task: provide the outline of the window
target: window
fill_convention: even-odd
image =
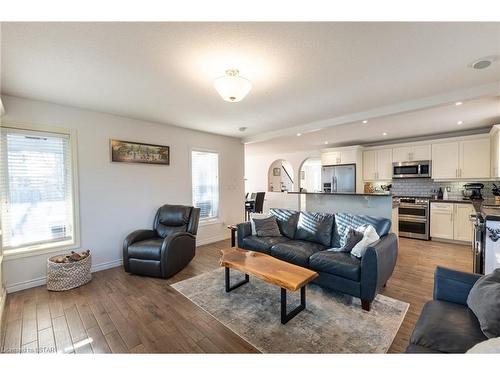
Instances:
[[[70,134],[46,132],[5,127],[1,129],[1,155],[2,179],[0,183],[0,192],[2,203],[1,217],[3,229],[2,243],[5,254],[76,245],[74,184],[72,152],[72,140]]]
[[[200,219],[207,219],[218,217],[219,199],[218,158],[218,153],[214,152],[198,151],[192,151],[191,159],[192,169],[192,192],[193,206],[200,208]]]

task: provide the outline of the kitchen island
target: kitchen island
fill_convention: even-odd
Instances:
[[[359,214],[382,217],[392,219],[393,202],[391,193],[336,193],[292,192],[288,192],[288,194],[294,194],[298,195],[300,202],[299,207],[303,210],[314,212],[320,212],[335,213],[340,212],[354,214]]]

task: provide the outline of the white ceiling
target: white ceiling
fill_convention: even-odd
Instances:
[[[85,108],[237,137],[244,137],[247,142],[295,133],[297,127],[330,119],[342,119],[346,123],[354,120],[352,114],[377,113],[375,109],[439,95],[442,103],[448,92],[454,98],[476,86],[499,83],[500,77],[500,62],[485,70],[474,70],[466,66],[480,57],[500,54],[500,23],[3,23],[1,37],[2,93]],[[225,103],[213,89],[213,79],[223,74],[226,68],[239,68],[241,75],[253,81],[253,90],[241,103]],[[418,133],[422,128],[392,123],[390,133],[395,134],[408,127],[408,134]],[[416,101],[413,110],[434,106],[439,102]],[[476,112],[475,124],[484,120],[489,112]],[[440,121],[438,128],[432,127],[430,131],[445,131]],[[249,128],[243,134],[237,130],[242,126]],[[364,138],[377,136],[362,132]],[[353,141],[359,134],[349,134]],[[342,121],[332,121],[334,125],[341,125]]]
[[[278,153],[283,153],[324,148],[335,146],[367,144],[397,140],[403,142],[408,138],[430,136],[437,134],[474,131],[479,131],[494,124],[500,124],[500,97],[489,97],[464,102],[459,107],[453,103],[437,107],[378,118],[371,119],[365,124],[361,121],[355,122],[302,134],[299,138],[296,134],[246,145],[246,152],[253,154]],[[462,121],[462,125],[458,125],[458,121]]]

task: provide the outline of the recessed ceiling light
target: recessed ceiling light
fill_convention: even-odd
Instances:
[[[302,135],[302,133],[298,133],[295,135],[300,136]]]
[[[463,120],[462,122],[461,120],[457,122],[457,125],[462,125],[463,124]]]
[[[330,142],[327,141],[325,141],[324,144],[326,145]]]
[[[384,132],[383,131],[382,136],[387,136],[387,134],[388,133]]]
[[[459,106],[463,104],[463,102],[459,101],[458,101],[454,103],[456,104],[454,105]]]
[[[367,124],[368,122],[368,120],[363,120],[362,122],[363,124]]]

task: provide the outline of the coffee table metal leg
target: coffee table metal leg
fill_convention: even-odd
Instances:
[[[249,275],[247,274],[245,274],[245,279],[231,286],[230,283],[230,269],[227,267],[225,267],[225,291],[228,292],[229,292],[249,282]]]
[[[305,309],[306,305],[306,298],[305,285],[300,290],[300,305],[293,310],[287,314],[287,303],[286,294],[287,290],[281,287],[281,324],[285,324],[294,317],[300,312]]]

